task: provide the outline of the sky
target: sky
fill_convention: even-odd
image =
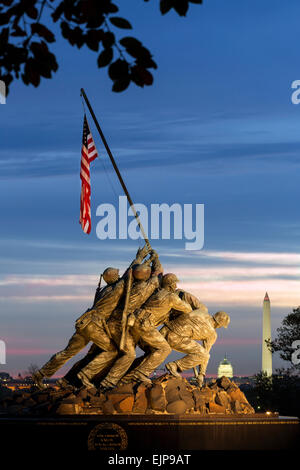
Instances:
[[[116,266],[125,271],[142,240],[98,240],[96,229],[99,218],[95,211],[102,202],[118,205],[118,199],[123,193],[90,117],[89,122],[100,157],[92,163],[92,230],[90,236],[83,233],[78,222],[80,190],[79,172],[83,114],[80,87],[84,88],[92,104],[133,200],[150,208],[150,204],[204,204],[204,246],[202,250],[187,251],[184,240],[149,240],[159,253],[165,272],[175,272],[180,280],[179,286],[198,296],[212,314],[223,309],[232,317],[228,330],[218,330],[218,339],[211,352],[207,374],[215,375],[219,364],[225,354],[232,364],[236,375],[254,375],[261,369],[262,302],[267,290],[271,301],[272,337],[286,315],[299,305],[299,235],[300,106],[291,103],[292,82],[300,78],[299,35],[300,2],[290,0],[287,5],[278,0],[267,1],[210,0],[201,5],[191,5],[186,18],[181,18],[173,12],[161,17],[157,2],[132,0],[119,10],[133,25],[133,34],[150,49],[158,65],[153,86],[142,89],[133,85],[121,94],[112,93],[106,70],[96,68],[96,54],[87,49],[73,49],[59,35],[53,48],[59,63],[58,71],[51,80],[44,80],[37,89],[14,82],[5,105],[0,105],[0,300],[0,337],[7,345],[6,365],[0,365],[0,370],[15,374],[25,371],[31,363],[42,366],[50,356],[64,347],[74,331],[74,321],[91,305],[100,273],[108,266]],[[275,355],[273,359],[274,369],[286,365]],[[61,375],[72,365],[71,361],[56,374]]]

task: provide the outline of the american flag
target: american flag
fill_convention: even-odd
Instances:
[[[89,126],[85,115],[84,114],[83,135],[82,143],[81,160],[81,165],[80,176],[82,185],[81,188],[80,215],[80,219],[79,221],[84,232],[89,234],[91,230],[91,217],[90,198],[91,194],[90,175],[90,163],[98,156],[97,152]]]

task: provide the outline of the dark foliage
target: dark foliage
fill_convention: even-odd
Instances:
[[[0,0],[0,79],[4,81],[8,90],[13,80],[21,78],[26,85],[39,86],[41,78],[51,78],[58,68],[57,58],[49,48],[49,44],[55,42],[55,35],[44,23],[50,24],[59,22],[61,34],[70,45],[79,48],[86,47],[97,53],[97,61],[98,67],[107,67],[109,76],[113,83],[113,91],[120,92],[126,89],[131,82],[141,87],[153,84],[153,76],[149,69],[156,69],[157,65],[153,60],[150,52],[138,39],[126,35],[119,40],[115,34],[120,30],[132,30],[132,25],[128,20],[118,16],[118,1],[106,0]],[[164,15],[172,9],[176,11],[178,15],[185,16],[189,7],[189,3],[200,4],[203,0],[160,0],[160,12]]]
[[[295,375],[291,374],[289,370],[278,370],[272,377],[268,377],[265,373],[260,373],[255,376],[255,386],[245,392],[248,399],[250,401],[256,412],[264,412],[268,411],[277,412],[282,416],[296,416],[300,417],[300,402],[299,398],[300,394],[300,377]]]
[[[295,309],[283,319],[281,327],[277,329],[277,338],[273,341],[269,343],[271,348],[272,352],[279,352],[279,354],[282,359],[291,363],[291,369],[295,372],[300,372],[300,364],[296,364],[293,358],[295,355],[295,347],[293,347],[293,343],[300,340],[300,307]]]

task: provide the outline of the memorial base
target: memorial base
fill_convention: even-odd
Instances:
[[[15,449],[38,450],[48,453],[50,449],[55,449],[55,453],[62,451],[66,453],[83,452],[87,450],[122,454],[122,452],[134,455],[141,453],[171,453],[183,451],[266,450],[294,450],[300,444],[299,419],[291,417],[270,417],[260,414],[245,416],[231,415],[202,417],[198,415],[134,415],[124,415],[60,416],[56,418],[0,417],[0,431],[2,448],[5,449],[14,445]]]

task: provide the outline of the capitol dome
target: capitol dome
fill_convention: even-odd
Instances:
[[[233,376],[233,369],[231,364],[226,357],[220,363],[218,369],[218,378],[220,378],[223,376],[230,378],[234,377]]]

